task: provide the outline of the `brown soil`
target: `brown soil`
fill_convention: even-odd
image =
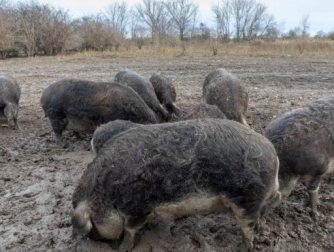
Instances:
[[[113,251],[109,245],[84,239],[73,239],[70,216],[72,210],[71,199],[74,188],[87,165],[95,156],[90,150],[90,135],[84,135],[82,139],[77,139],[72,132],[65,132],[64,136],[69,143],[68,147],[62,148],[56,144],[48,119],[44,117],[39,100],[43,89],[56,80],[66,77],[72,77],[98,81],[110,81],[119,70],[126,68],[135,70],[147,79],[156,71],[173,78],[177,91],[177,104],[183,115],[201,101],[202,83],[208,72],[218,67],[224,67],[242,79],[249,92],[248,122],[255,131],[262,133],[267,124],[274,118],[285,112],[302,106],[311,101],[334,93],[334,59],[326,58],[263,57],[255,58],[239,58],[228,56],[194,58],[190,57],[160,58],[117,58],[65,59],[50,57],[23,59],[11,59],[0,62],[0,72],[7,73],[16,77],[23,91],[20,104],[20,130],[16,131],[6,127],[0,127],[0,251]],[[286,203],[280,206],[265,217],[255,239],[255,251],[334,251],[334,173],[324,178],[320,192],[319,215],[316,222],[311,218],[307,192],[304,186],[299,185]],[[228,214],[208,214],[210,215],[193,216],[177,220],[155,218],[140,234],[140,241],[133,251],[236,251],[241,241],[241,231],[235,220]]]

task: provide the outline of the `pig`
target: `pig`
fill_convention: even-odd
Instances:
[[[198,104],[194,107],[185,115],[183,119],[186,120],[198,119],[209,118],[214,118],[227,119],[226,117],[220,109],[215,105],[210,105],[205,103],[201,103],[199,104]]]
[[[219,68],[214,70],[207,75],[203,84],[203,102],[213,105],[217,105],[221,111],[225,114],[228,119],[236,121],[248,126],[246,118],[246,113],[248,105],[248,93],[245,88],[237,77],[223,68]]]
[[[21,92],[20,88],[15,78],[4,74],[0,74],[0,119],[5,118],[8,122],[9,124],[13,119],[13,124],[14,124],[13,128],[15,129],[19,129],[18,121],[19,103]]]
[[[280,162],[279,174],[280,190],[282,193],[282,200],[286,200],[299,181],[306,185],[310,199],[311,212],[315,217],[317,213],[318,196],[318,192],[321,180],[324,175],[333,171],[334,167],[334,96],[317,100],[304,107],[286,113],[269,123],[264,134],[273,144],[276,149]]]
[[[145,79],[135,72],[131,70],[122,70],[115,75],[115,77],[114,81],[132,88],[133,90],[139,94],[146,103],[161,119],[161,120],[165,121],[169,120],[170,116],[168,112],[160,103],[156,95],[153,87],[151,83],[145,80]]]
[[[121,133],[131,128],[140,126],[141,124],[136,123],[126,120],[114,120],[102,125],[95,130],[91,141],[91,147],[93,151],[96,155],[99,151],[104,145],[108,140]]]
[[[102,82],[98,83],[86,80],[67,78],[56,81],[43,90],[41,98],[41,104],[47,118],[48,117],[58,142],[61,142],[61,139],[63,130],[72,130],[76,132],[94,132],[97,126],[118,119],[129,120],[137,123],[148,124],[153,124],[158,122],[157,117],[138,94],[132,88],[113,82]]]
[[[165,76],[154,73],[150,78],[149,80],[151,83],[155,91],[157,97],[160,103],[168,110],[170,114],[174,113],[177,116],[179,116],[180,112],[179,108],[177,107],[175,103],[176,99],[176,92],[175,87],[170,78],[165,77]]]
[[[128,251],[133,248],[135,236],[140,229],[155,216],[179,218],[193,214],[209,213],[219,211],[231,211],[241,226],[243,237],[240,250],[244,251],[253,250],[254,227],[261,216],[280,202],[280,196],[278,180],[278,172],[279,162],[273,146],[268,139],[240,123],[229,120],[211,119],[189,120],[172,123],[154,124],[131,128],[122,133],[115,136],[107,142],[84,172],[72,196],[73,210],[71,214],[71,221],[74,235],[118,241],[123,233],[123,239],[119,247],[119,251]]]

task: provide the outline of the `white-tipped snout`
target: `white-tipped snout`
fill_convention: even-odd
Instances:
[[[81,202],[72,213],[72,221],[73,231],[73,235],[87,235],[91,230],[93,226],[91,220],[90,213],[90,209],[87,203],[88,202]]]

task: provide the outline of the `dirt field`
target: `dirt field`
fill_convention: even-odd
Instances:
[[[227,56],[197,58],[187,57],[134,59],[109,57],[86,59],[65,59],[50,57],[23,59],[11,59],[0,62],[0,72],[7,73],[16,77],[23,91],[21,98],[19,123],[21,130],[15,131],[6,127],[0,127],[0,251],[113,251],[111,247],[104,243],[71,239],[72,230],[69,216],[72,210],[71,197],[78,180],[89,162],[95,157],[90,150],[90,135],[86,135],[81,141],[70,132],[65,132],[64,136],[70,144],[67,148],[61,148],[56,144],[48,119],[44,117],[39,101],[43,89],[54,81],[64,77],[72,77],[100,81],[110,81],[119,70],[126,68],[135,70],[148,79],[155,70],[174,79],[177,90],[177,104],[183,114],[200,101],[203,81],[208,72],[218,67],[224,67],[241,78],[249,91],[248,121],[255,131],[262,133],[269,121],[287,111],[300,107],[309,102],[322,97],[334,94],[334,58],[305,58],[283,57],[238,58]],[[316,222],[311,219],[307,193],[304,186],[298,186],[287,202],[265,217],[255,240],[255,251],[305,251],[309,252],[334,251],[334,173],[324,179],[320,192],[319,216]],[[156,218],[148,227],[141,232],[141,239],[133,251],[236,251],[241,241],[241,231],[235,220],[228,214],[211,214],[184,218],[176,221]]]

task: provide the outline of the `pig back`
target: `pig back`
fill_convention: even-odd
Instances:
[[[79,185],[90,185],[90,189],[86,191],[85,196],[99,205],[103,204],[108,209],[116,208],[129,215],[135,214],[139,212],[145,213],[155,205],[167,202],[179,201],[187,195],[201,191],[208,195],[225,195],[237,206],[245,209],[246,214],[253,214],[257,212],[269,192],[276,190],[278,161],[274,148],[266,138],[244,126],[240,124],[229,120],[211,119],[203,119],[153,125],[129,129],[125,134],[121,134],[108,141],[92,163],[87,168]],[[90,182],[83,180],[90,174]],[[82,194],[78,188],[76,195]],[[74,195],[77,201],[83,200]]]

